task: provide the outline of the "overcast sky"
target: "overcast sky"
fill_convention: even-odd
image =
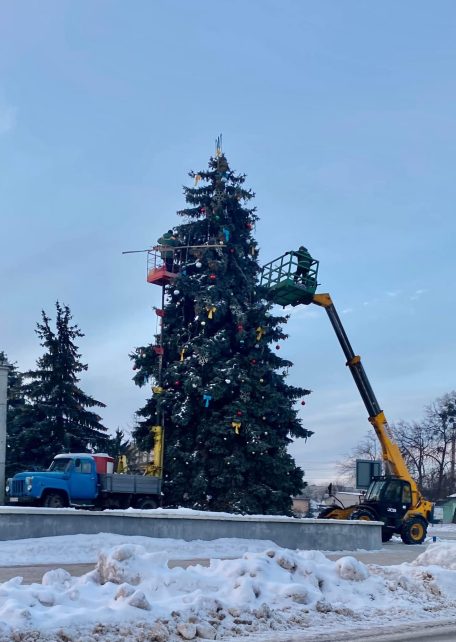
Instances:
[[[223,131],[224,150],[233,168],[248,175],[247,185],[255,191],[260,220],[256,229],[263,263],[302,243],[320,260],[321,291],[331,292],[355,351],[362,355],[367,373],[389,421],[419,419],[424,405],[455,387],[455,279],[456,6],[453,0],[392,2],[279,0],[153,1],[30,0],[0,3],[0,151],[1,285],[0,346],[21,369],[32,368],[41,351],[33,330],[43,307],[51,316],[56,299],[69,305],[85,336],[79,345],[89,369],[82,382],[85,390],[108,405],[103,415],[106,426],[129,430],[148,390],[134,388],[128,352],[152,340],[156,323],[152,308],[159,303],[160,289],[145,283],[145,255],[121,255],[122,251],[152,246],[163,231],[180,222],[174,212],[183,206],[182,184],[191,184],[186,172],[205,168],[217,135]],[[323,309],[303,307],[293,309],[281,355],[295,361],[289,381],[314,390],[302,412],[304,425],[316,433],[306,444],[300,441],[291,448],[309,483],[334,478],[334,465],[369,429],[368,419]]]

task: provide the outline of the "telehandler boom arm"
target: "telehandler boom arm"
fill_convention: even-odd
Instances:
[[[387,473],[410,483],[412,494],[412,505],[416,507],[421,502],[422,498],[415,481],[411,476],[398,446],[393,439],[384,413],[380,407],[367,377],[359,355],[355,355],[335,307],[329,294],[314,294],[311,302],[325,309],[347,360],[346,364],[349,368],[367,410],[370,422],[373,426],[382,448],[382,455]]]

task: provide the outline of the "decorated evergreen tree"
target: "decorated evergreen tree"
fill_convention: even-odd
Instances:
[[[36,332],[46,352],[37,360],[37,369],[24,373],[24,377],[30,381],[22,387],[27,401],[18,414],[14,426],[14,440],[11,444],[16,460],[23,469],[47,467],[53,456],[62,451],[84,451],[103,448],[108,440],[105,427],[100,423],[101,416],[88,409],[105,405],[84,393],[78,386],[79,374],[87,369],[87,365],[82,363],[75,340],[84,336],[77,325],[71,325],[72,316],[68,306],[63,306],[56,302],[56,331],[51,328],[50,319],[43,310],[42,315],[42,323],[38,323]]]
[[[287,317],[273,315],[262,288],[258,286],[258,248],[252,232],[258,219],[254,209],[246,206],[255,194],[244,187],[245,177],[232,171],[219,148],[207,170],[189,174],[194,181],[194,187],[183,187],[188,207],[177,213],[186,220],[173,230],[172,259],[162,250],[169,268],[178,273],[165,288],[165,308],[157,310],[162,326],[155,345],[138,348],[133,355],[136,384],[153,383],[153,395],[138,413],[139,422],[133,436],[143,448],[151,448],[151,426],[163,424],[165,433],[164,490],[166,505],[249,513],[290,514],[291,497],[303,488],[303,473],[286,450],[293,438],[306,438],[312,433],[302,427],[294,403],[310,391],[285,384],[285,379],[292,362],[282,359],[270,346],[280,349],[278,342],[287,338],[282,329]]]

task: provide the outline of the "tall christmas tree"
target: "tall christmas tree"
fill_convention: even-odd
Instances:
[[[72,315],[68,306],[63,306],[56,302],[56,331],[52,329],[49,317],[42,311],[42,322],[37,324],[36,332],[40,339],[45,352],[37,361],[37,368],[22,375],[30,381],[23,386],[26,402],[17,415],[14,426],[14,442],[10,443],[15,452],[10,455],[25,468],[42,468],[47,466],[54,455],[63,451],[82,451],[103,448],[108,440],[105,427],[101,423],[101,417],[90,409],[96,407],[104,407],[103,403],[96,400],[82,391],[78,385],[80,373],[87,370],[87,365],[81,362],[81,356],[75,341],[84,335],[77,326],[71,324]]]
[[[303,473],[286,450],[293,438],[306,438],[312,433],[301,426],[294,403],[310,391],[285,384],[286,373],[292,363],[279,357],[271,347],[287,337],[282,328],[287,317],[274,316],[259,283],[258,247],[252,233],[258,218],[254,209],[246,206],[255,195],[244,187],[245,177],[232,171],[219,147],[206,172],[190,173],[194,187],[183,187],[188,207],[177,213],[186,220],[168,234],[162,254],[167,262],[167,269],[176,271],[176,276],[165,288],[164,308],[157,310],[161,323],[161,332],[156,338],[156,344],[138,348],[134,354],[135,381],[139,386],[151,381],[154,393],[138,414],[140,419],[133,436],[143,448],[151,448],[151,425],[163,425],[165,434],[164,489],[165,505],[249,513],[290,514],[291,496],[302,490]]]

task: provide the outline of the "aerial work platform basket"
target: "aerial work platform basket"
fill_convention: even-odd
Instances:
[[[290,305],[295,306],[299,304],[309,304],[311,303],[318,284],[317,280],[319,261],[312,259],[309,254],[309,260],[307,266],[303,268],[300,260],[299,251],[290,251],[265,265],[262,269],[260,281],[260,286],[268,288],[270,300],[279,305],[285,306]]]
[[[161,252],[156,251],[157,247],[147,252],[147,282],[161,286],[170,284],[177,275],[178,271],[178,266],[175,260],[175,252],[174,248],[161,246],[160,248]]]

